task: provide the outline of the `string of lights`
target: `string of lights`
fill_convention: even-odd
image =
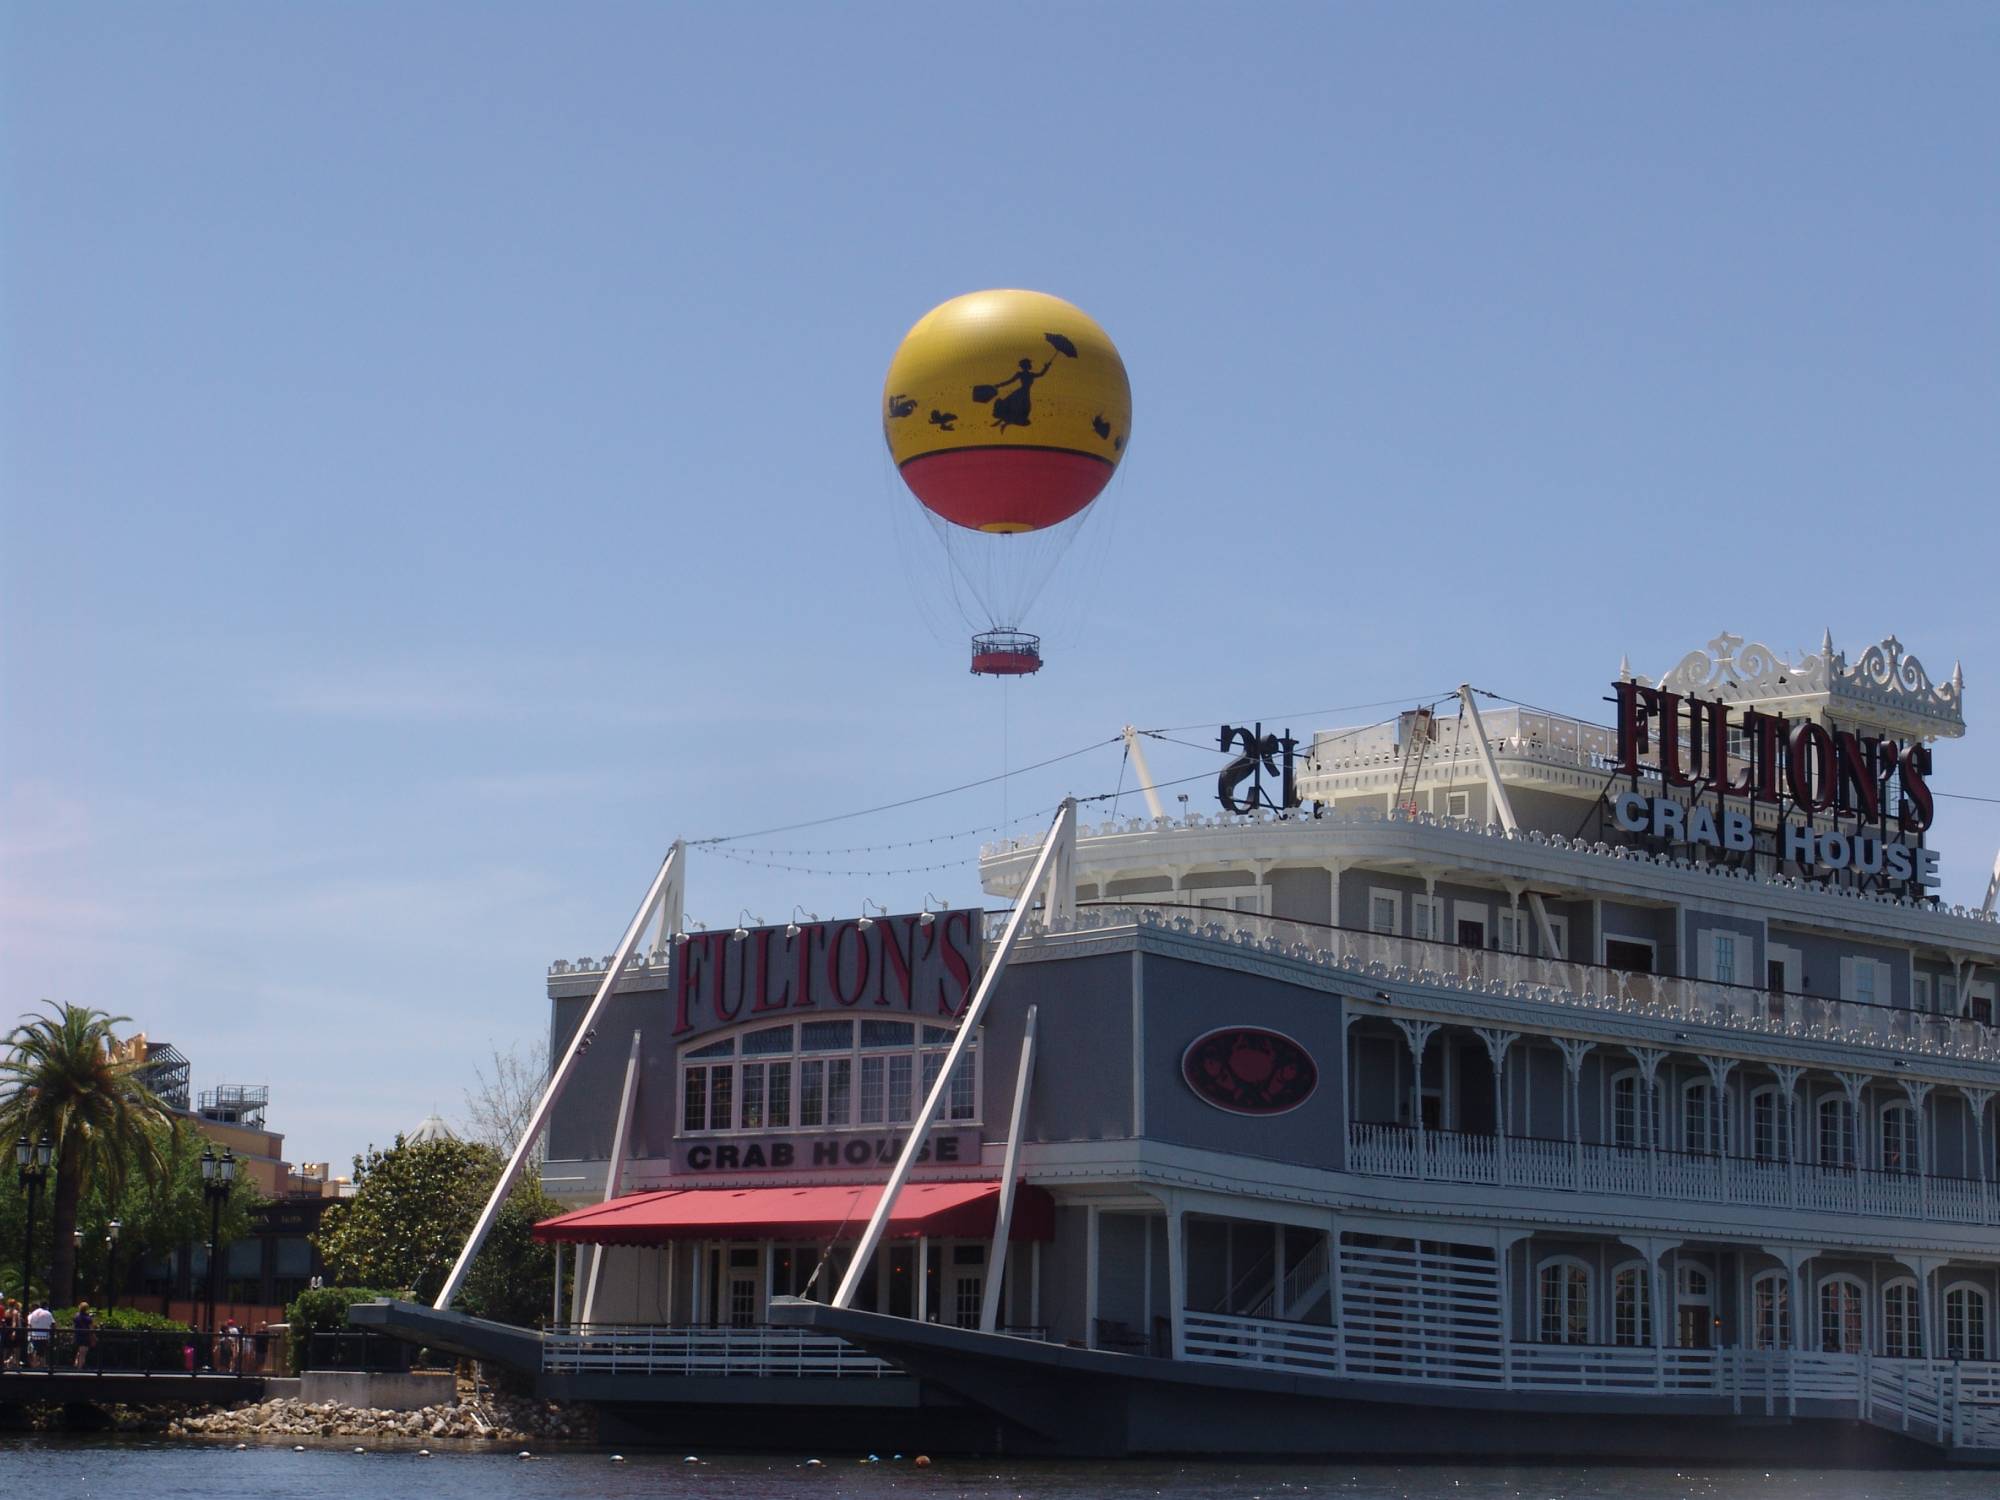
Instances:
[[[969,854],[950,861],[894,868],[824,868],[753,857],[747,853],[726,847],[710,847],[704,851],[746,866],[819,876],[842,877],[886,877],[964,869],[973,859]]]

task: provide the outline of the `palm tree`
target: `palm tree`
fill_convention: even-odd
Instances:
[[[158,1133],[175,1125],[168,1111],[142,1080],[144,1057],[119,1055],[113,1029],[130,1020],[71,1003],[58,1008],[47,1001],[48,1015],[25,1015],[6,1041],[8,1055],[0,1060],[0,1136],[48,1137],[54,1142],[56,1175],[52,1206],[53,1258],[50,1293],[52,1307],[71,1302],[75,1268],[74,1232],[86,1179],[101,1176],[116,1190],[132,1170],[158,1172]]]

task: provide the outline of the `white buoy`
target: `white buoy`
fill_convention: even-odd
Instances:
[[[431,1452],[426,1448],[424,1449],[419,1449],[416,1456],[421,1457],[427,1457],[431,1456]]]
[[[621,1463],[625,1461],[623,1454],[614,1454],[610,1456],[610,1461],[616,1463]]]

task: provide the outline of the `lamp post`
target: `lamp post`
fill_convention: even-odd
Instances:
[[[237,1164],[232,1150],[227,1148],[218,1160],[211,1146],[206,1148],[200,1161],[204,1195],[211,1206],[211,1233],[207,1244],[208,1262],[207,1330],[210,1348],[210,1362],[213,1367],[217,1295],[219,1221],[222,1207],[229,1197]]]
[[[115,1257],[117,1244],[122,1227],[121,1221],[113,1217],[108,1223],[106,1231],[106,1249],[105,1304],[107,1312],[115,1307],[117,1284],[115,1272]]]
[[[26,1216],[22,1260],[21,1297],[24,1306],[33,1306],[30,1290],[33,1232],[38,1198],[45,1189],[49,1175],[53,1148],[50,1138],[45,1132],[38,1143],[31,1144],[25,1134],[17,1139],[15,1150],[19,1184],[26,1199]]]

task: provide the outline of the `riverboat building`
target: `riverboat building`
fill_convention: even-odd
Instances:
[[[553,1120],[543,1183],[575,1208],[537,1231],[577,1255],[576,1297],[537,1348],[544,1389],[606,1401],[642,1427],[687,1412],[901,1411],[1014,1451],[1627,1455],[1631,1457],[1981,1461],[2000,1456],[1999,922],[1937,898],[1931,753],[1964,731],[1962,674],[1935,682],[1893,637],[1849,660],[1830,643],[1794,659],[1725,635],[1652,680],[1621,667],[1598,719],[1463,700],[1300,740],[1225,726],[1221,810],[1056,826],[982,851],[984,889],[1028,916],[1017,940],[981,913],[941,912],[675,936],[629,958]],[[547,979],[559,1054],[607,976],[603,961],[558,962]],[[937,1107],[908,1182],[874,1223],[888,1167],[935,1091]],[[847,1275],[864,1223],[883,1237],[862,1271]],[[975,1024],[945,1085],[933,1092],[967,1013]]]

